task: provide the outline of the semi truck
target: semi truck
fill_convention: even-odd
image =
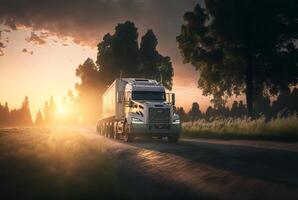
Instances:
[[[145,136],[161,138],[166,138],[170,142],[177,142],[180,136],[181,128],[180,119],[178,115],[174,113],[175,97],[175,93],[167,92],[164,86],[155,80],[131,78],[119,78],[114,81],[105,92],[102,97],[102,118],[97,121],[96,131],[97,133],[111,138],[118,139],[124,138],[125,142],[133,142],[136,137]]]

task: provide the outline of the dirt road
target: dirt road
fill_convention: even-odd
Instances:
[[[298,143],[285,143],[246,141],[196,140],[184,139],[176,144],[170,144],[165,141],[145,139],[140,139],[131,144],[106,138],[95,134],[92,129],[80,128],[37,128],[15,129],[0,129],[0,184],[1,195],[9,198],[54,199],[89,199],[93,198],[106,199],[270,199],[298,199]]]

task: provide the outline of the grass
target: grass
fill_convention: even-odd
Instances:
[[[61,130],[31,129],[11,129],[9,130],[0,130],[0,175],[1,197],[9,199],[94,199],[96,198],[100,199],[133,199],[134,197],[123,183],[119,179],[115,164],[101,149],[101,143],[86,138],[78,132]],[[118,191],[113,193],[112,191]]]
[[[202,138],[231,139],[251,139],[274,140],[298,141],[298,119],[297,115],[295,115],[285,118],[281,118],[273,119],[266,123],[264,118],[260,118],[255,120],[245,119],[218,119],[211,122],[206,122],[205,120],[201,120],[197,121],[192,124],[191,122],[183,123],[183,137]]]

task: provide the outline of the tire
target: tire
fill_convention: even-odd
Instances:
[[[114,138],[114,134],[113,127],[111,124],[108,126],[108,137],[110,138]]]
[[[108,137],[108,126],[106,125],[104,125],[104,136],[107,137]]]
[[[134,140],[134,135],[130,132],[129,128],[125,123],[125,127],[124,140],[127,142],[133,142]]]
[[[96,134],[100,134],[99,127],[97,123],[96,130]]]
[[[115,140],[119,140],[120,138],[120,134],[116,132],[114,132],[114,138]]]
[[[113,137],[115,140],[119,140],[120,139],[120,135],[121,134],[117,133],[117,127],[116,122],[112,127],[113,133]]]
[[[177,143],[179,138],[179,135],[171,135],[169,136],[168,137],[168,142],[171,143]]]

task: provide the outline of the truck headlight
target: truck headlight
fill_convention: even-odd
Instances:
[[[144,122],[140,119],[132,117],[131,120],[133,125],[134,124],[143,124]]]
[[[172,123],[175,124],[180,124],[180,119],[175,119],[175,121],[174,119]]]

